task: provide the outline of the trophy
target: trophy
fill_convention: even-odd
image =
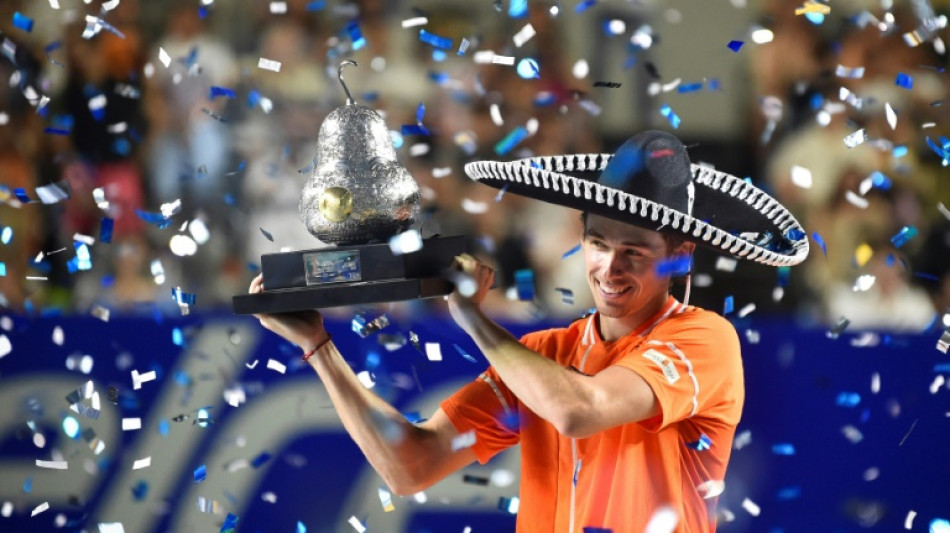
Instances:
[[[445,274],[456,256],[471,249],[471,240],[464,236],[423,238],[421,247],[407,254],[390,248],[390,239],[410,228],[419,214],[420,194],[418,185],[406,169],[397,162],[395,149],[384,121],[374,109],[355,103],[342,77],[343,67],[358,64],[348,59],[338,68],[338,77],[346,96],[345,104],[331,112],[322,123],[319,133],[315,167],[303,190],[298,212],[309,232],[330,247],[262,255],[261,262],[264,290],[259,293],[233,296],[232,307],[236,314],[272,313],[418,299],[449,294],[455,287]]]

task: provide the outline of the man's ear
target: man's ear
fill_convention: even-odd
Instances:
[[[696,246],[695,242],[685,241],[678,246],[675,251],[673,255],[692,255],[695,250]]]

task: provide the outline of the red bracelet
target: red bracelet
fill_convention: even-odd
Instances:
[[[304,353],[302,357],[302,361],[307,362],[317,351],[328,343],[332,339],[332,335],[327,332],[327,339],[318,345],[308,352]]]

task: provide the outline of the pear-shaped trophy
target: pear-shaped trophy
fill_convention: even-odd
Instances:
[[[343,67],[357,63],[348,59],[339,66],[338,76],[346,96],[346,103],[329,114],[322,123],[318,137],[315,167],[303,190],[298,212],[309,233],[330,246],[318,249],[266,254],[261,257],[264,290],[259,293],[233,296],[232,305],[237,314],[282,312],[415,299],[448,294],[454,286],[444,275],[456,255],[470,250],[470,240],[464,237],[434,237],[422,240],[421,248],[410,253],[397,253],[388,244],[393,236],[410,228],[419,213],[420,195],[418,185],[406,169],[398,163],[390,135],[382,117],[372,108],[355,103],[342,78]]]

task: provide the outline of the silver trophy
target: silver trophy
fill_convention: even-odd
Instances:
[[[263,255],[261,259],[264,292],[233,296],[232,307],[238,314],[278,312],[415,299],[447,294],[454,287],[444,274],[456,255],[471,250],[471,241],[464,237],[436,237],[423,239],[420,250],[407,254],[396,253],[388,244],[392,237],[410,228],[420,212],[420,194],[418,185],[406,169],[398,163],[394,146],[384,120],[374,109],[355,103],[342,77],[343,67],[358,64],[348,59],[338,68],[338,77],[346,96],[346,103],[334,110],[325,118],[318,135],[315,167],[303,190],[298,212],[309,232],[330,247]]]

